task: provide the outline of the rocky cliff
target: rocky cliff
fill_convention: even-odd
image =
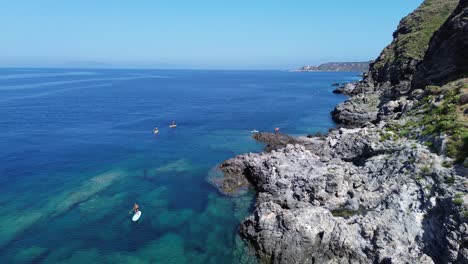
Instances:
[[[395,39],[380,55],[365,78],[350,91],[353,96],[334,110],[333,115],[336,120],[354,128],[339,128],[324,136],[292,138],[270,135],[257,135],[257,139],[264,141],[270,146],[265,153],[240,155],[222,164],[221,168],[226,174],[227,184],[220,187],[229,193],[251,184],[258,192],[254,213],[241,223],[240,234],[254,250],[262,263],[468,263],[468,78],[463,79],[468,72],[466,31],[468,0],[462,0],[455,9],[457,1],[443,0],[426,0],[415,12],[403,19],[394,35]]]
[[[377,89],[384,90],[387,94],[400,93],[404,93],[409,87],[417,65],[423,59],[433,33],[444,23],[456,7],[458,0],[427,0],[419,7],[406,17],[402,19],[393,35],[394,39],[391,44],[384,49],[380,55],[371,66],[368,77],[364,80],[369,85]]]
[[[361,82],[357,83],[355,89],[347,94],[357,95],[336,107],[332,113],[333,119],[339,123],[350,126],[361,126],[369,122],[378,121],[379,108],[388,102],[410,94],[414,88],[412,84],[415,73],[419,71],[418,79],[423,81],[424,77],[420,70],[423,58],[435,52],[437,48],[436,41],[433,37],[434,33],[447,21],[444,27],[448,27],[447,17],[460,11],[453,12],[457,6],[458,0],[426,0],[414,12],[403,18],[393,35],[394,39],[390,45],[385,48],[377,59],[370,66],[369,71]],[[454,27],[445,31],[453,30],[460,37],[464,35],[459,26]],[[459,49],[463,50],[466,44],[457,43]],[[432,45],[430,51],[425,53],[430,45]],[[424,60],[427,69],[428,58]],[[368,103],[366,98],[374,98]],[[460,38],[457,38],[457,42],[464,41]],[[354,113],[359,113],[356,117]],[[440,38],[444,39],[445,35]]]
[[[451,81],[463,78],[468,77],[468,8],[468,1],[462,0],[457,9],[434,35],[423,61],[419,65],[414,78],[413,87],[418,88],[424,88],[428,85],[443,85]]]

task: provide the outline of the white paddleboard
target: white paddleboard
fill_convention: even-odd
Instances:
[[[138,211],[137,214],[136,212],[132,218],[132,222],[133,220],[134,222],[138,220],[139,219],[141,215],[141,211]]]

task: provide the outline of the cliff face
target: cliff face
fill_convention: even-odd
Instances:
[[[433,33],[444,23],[456,7],[458,0],[427,0],[419,7],[406,17],[402,19],[393,35],[394,39],[392,43],[384,49],[380,55],[370,67],[369,75],[366,80],[370,85],[382,90],[386,93],[404,93],[409,88],[417,65],[423,58]]]
[[[457,79],[468,77],[468,0],[462,0],[457,9],[444,24],[434,35],[423,61],[419,66],[416,72],[413,83],[413,87],[418,88],[424,88],[428,85],[442,85]]]
[[[457,159],[457,162],[463,162],[468,146],[468,122],[466,100],[461,102],[458,98],[467,98],[468,80],[463,78],[468,76],[468,0],[462,0],[454,11],[438,30],[433,34],[424,57],[410,72],[398,86],[391,86],[386,82],[374,82],[380,88],[373,90],[359,89],[367,84],[370,77],[357,84],[354,90],[355,95],[345,102],[337,106],[332,113],[334,120],[347,126],[362,126],[370,122],[376,123],[384,120],[401,119],[403,123],[406,118],[411,125],[406,125],[406,129],[420,132],[411,136],[433,145],[437,151]],[[426,1],[415,13],[410,15],[401,22],[399,32],[403,25],[407,25],[408,19],[423,16],[427,18],[427,14],[421,15],[430,7],[439,9],[443,15],[450,1],[444,3],[431,1]],[[415,26],[420,29],[430,24],[426,19],[425,23]],[[377,68],[374,63],[368,76],[375,76],[371,73]],[[406,46],[397,46],[397,50],[405,50]],[[437,21],[441,17],[430,13]],[[390,67],[398,67],[401,65],[397,62]],[[405,93],[400,89],[403,82]],[[395,40],[390,46],[400,42]],[[412,80],[411,86],[407,83]],[[404,54],[410,54],[406,50]],[[386,50],[381,54],[386,54]]]
[[[394,35],[395,39],[371,66],[370,72],[352,91],[353,96],[333,111],[334,120],[359,128],[333,130],[328,135],[309,138],[303,137],[265,153],[241,155],[225,162],[220,168],[229,174],[228,181],[250,183],[258,192],[255,210],[241,225],[240,234],[254,249],[259,259],[265,263],[468,263],[468,78],[459,79],[468,75],[467,44],[468,0],[461,0],[456,10],[454,0],[427,0],[418,9],[403,20]],[[270,142],[270,137],[260,137]],[[236,177],[245,181],[235,181]],[[426,86],[433,83],[439,86]]]
[[[349,126],[362,126],[369,122],[375,122],[379,120],[379,112],[381,107],[388,102],[410,94],[414,88],[411,84],[418,67],[425,55],[430,44],[435,45],[430,41],[435,31],[436,32],[452,13],[457,6],[458,0],[426,0],[417,9],[402,20],[394,34],[394,39],[392,43],[384,49],[378,58],[370,66],[369,71],[363,80],[357,84],[353,92],[356,95],[345,102],[336,107],[332,114],[333,119],[337,122]],[[367,104],[365,98],[369,95],[378,97],[378,103]],[[369,113],[364,116],[354,113]],[[464,32],[459,32],[457,36],[462,36]],[[461,48],[463,45],[453,43]],[[433,47],[430,52],[435,52]],[[459,30],[454,28],[454,32]]]

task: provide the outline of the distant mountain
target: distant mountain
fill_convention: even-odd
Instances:
[[[319,71],[342,72],[364,72],[368,71],[370,62],[372,61],[368,61],[364,62],[330,62],[322,64],[318,66],[304,66],[298,69],[292,71],[303,72],[314,72]]]

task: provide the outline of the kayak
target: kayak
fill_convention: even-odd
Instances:
[[[168,127],[172,128],[176,128],[178,126],[176,125],[171,125]]]
[[[138,218],[139,219],[141,215],[141,211],[139,211],[135,213],[132,218],[132,221],[136,222],[137,220],[138,222]]]

